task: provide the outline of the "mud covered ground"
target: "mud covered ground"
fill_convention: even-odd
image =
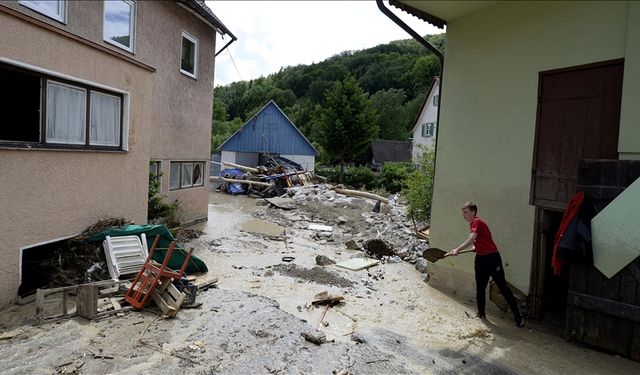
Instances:
[[[402,222],[388,223],[402,214],[389,211],[371,215],[372,202],[361,200],[300,199],[290,212],[258,204],[257,200],[212,193],[210,197],[209,221],[200,228],[205,234],[188,243],[209,266],[209,276],[219,277],[217,287],[198,294],[199,309],[181,309],[175,319],[162,319],[154,308],[93,321],[75,318],[34,326],[34,304],[6,308],[0,321],[0,372],[12,374],[45,374],[68,373],[95,374],[333,374],[623,374],[640,373],[640,364],[570,343],[529,320],[525,329],[516,328],[510,318],[491,305],[486,322],[473,318],[474,302],[451,296],[431,287],[411,263],[424,245],[410,238],[408,226]],[[390,256],[370,270],[352,271],[332,265],[318,266],[315,258],[320,255],[337,262],[364,255],[364,251],[348,249],[344,243],[352,239],[361,249],[371,237],[390,238],[390,245],[400,252],[405,261]],[[316,294],[324,291],[345,297],[343,303],[329,308],[311,305]],[[329,225],[334,229],[328,234],[307,229],[310,223]],[[320,346],[310,341],[325,341]],[[282,257],[294,258],[287,263]]]

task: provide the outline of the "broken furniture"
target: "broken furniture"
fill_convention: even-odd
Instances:
[[[123,301],[121,287],[127,287],[130,281],[126,280],[124,281],[110,281],[79,285],[76,298],[76,305],[77,315],[81,316],[88,319],[97,319],[112,314],[130,310],[130,306],[122,307],[119,303]]]
[[[107,235],[103,242],[103,246],[110,276],[115,280],[119,279],[120,275],[135,274],[139,272],[149,254],[148,253],[146,237],[144,233],[141,233],[141,238],[135,235],[131,235],[115,237]]]
[[[93,283],[63,287],[46,289],[39,288],[36,292],[36,322],[40,324],[46,321],[72,317],[78,315],[91,319],[101,317],[116,312],[125,310],[126,308],[117,309],[114,305],[114,310],[106,311],[109,307],[99,306],[98,296],[103,296],[108,299],[108,294],[117,293],[120,285],[128,283],[128,281],[118,281],[108,280]]]
[[[185,298],[184,294],[179,292],[172,283],[173,278],[177,280],[181,279],[187,266],[193,250],[190,250],[184,261],[180,270],[176,272],[166,266],[173,252],[177,242],[173,241],[170,245],[164,258],[162,265],[153,261],[153,255],[160,237],[159,235],[155,238],[150,252],[143,266],[138,273],[131,286],[125,295],[125,300],[138,310],[143,308],[151,297],[164,313],[172,317],[175,316]]]

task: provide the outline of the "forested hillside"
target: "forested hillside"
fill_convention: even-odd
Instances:
[[[268,76],[248,81],[242,81],[216,87],[214,93],[212,151],[216,150],[218,146],[272,98],[302,132],[323,154],[323,125],[327,91],[334,88],[337,82],[353,77],[366,96],[368,116],[372,128],[376,128],[373,139],[407,140],[412,123],[424,100],[428,87],[439,68],[438,59],[412,38],[380,45],[364,50],[343,52],[319,63],[286,67]],[[425,37],[442,51],[445,33]],[[320,155],[320,160],[331,161],[324,155]]]

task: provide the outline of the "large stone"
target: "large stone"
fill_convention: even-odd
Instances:
[[[355,240],[347,240],[345,244],[346,248],[352,250],[361,250],[360,246],[359,246]]]
[[[417,270],[422,273],[427,273],[427,260],[423,258],[418,258],[416,261],[415,266],[416,270]]]
[[[332,265],[330,264],[335,264],[336,262],[326,256],[322,255],[317,255],[316,258],[316,264],[321,266]]]

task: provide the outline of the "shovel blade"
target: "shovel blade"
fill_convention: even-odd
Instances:
[[[443,250],[436,248],[428,248],[430,249],[426,249],[423,253],[423,257],[429,261],[430,262],[434,263],[439,260],[443,258],[444,258],[447,253]]]

